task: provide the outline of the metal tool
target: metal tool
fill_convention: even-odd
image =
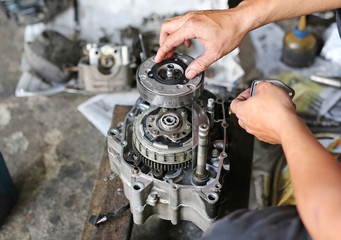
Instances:
[[[251,87],[250,96],[254,96],[256,93],[256,87],[260,82],[264,81],[272,83],[277,86],[281,87],[283,89],[288,93],[289,97],[293,98],[295,94],[295,91],[290,87],[281,81],[279,80],[254,80],[251,85]]]
[[[314,75],[313,75],[309,78],[313,81],[322,84],[338,88],[341,88],[341,77],[329,77]]]

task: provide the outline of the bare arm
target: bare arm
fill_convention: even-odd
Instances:
[[[231,104],[232,111],[235,112],[239,120],[240,125],[252,134],[264,141],[272,143],[281,143],[288,163],[293,184],[298,211],[308,231],[314,239],[339,239],[341,235],[341,165],[331,154],[320,145],[303,121],[296,115],[294,106],[290,99],[283,90],[269,83],[262,83],[257,86],[257,94],[253,97],[249,98],[249,91],[244,92],[235,100]]]
[[[295,17],[311,13],[333,9],[341,8],[341,0],[324,0],[326,1],[315,0],[244,0],[240,5],[233,9],[204,11],[191,12],[185,15],[173,18],[163,24],[161,29],[160,38],[160,48],[155,59],[157,63],[161,61],[166,57],[169,57],[173,54],[175,47],[183,43],[189,48],[191,44],[190,39],[197,39],[205,46],[206,51],[194,61],[190,65],[187,69],[186,74],[187,78],[192,78],[197,74],[203,71],[210,65],[237,47],[247,32],[271,22]]]

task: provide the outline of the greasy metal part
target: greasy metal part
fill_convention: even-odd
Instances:
[[[214,122],[214,100],[213,98],[209,98],[208,100],[207,107],[207,111],[209,115],[210,123],[210,127],[212,127]]]
[[[161,218],[169,220],[175,225],[181,220],[188,220],[205,230],[217,219],[219,206],[227,199],[221,199],[223,186],[225,179],[230,168],[230,164],[227,160],[227,119],[228,108],[226,103],[220,99],[215,100],[213,94],[203,90],[203,93],[188,104],[183,106],[171,107],[158,106],[140,97],[126,117],[124,122],[108,132],[108,149],[111,169],[119,175],[124,185],[124,192],[130,202],[134,223],[143,224],[149,216],[156,215]],[[172,82],[179,80],[176,69],[183,71],[177,66],[168,66],[170,62],[151,65],[150,69],[156,66],[155,71],[159,73],[161,78],[170,78]],[[140,89],[142,96],[146,90]],[[162,84],[162,86],[174,86],[172,85]]]
[[[185,71],[187,67],[194,59],[184,54],[175,53],[173,57],[158,64],[154,60],[154,56],[149,58],[140,65],[137,71],[136,80],[137,78],[137,87],[142,97],[151,104],[161,107],[168,108],[174,108],[186,106],[192,103],[202,94],[203,88],[204,74],[202,73],[191,79],[186,79],[185,75]]]
[[[209,126],[205,124],[201,124],[199,127],[199,143],[198,148],[197,163],[197,167],[195,173],[198,175],[203,176],[201,175],[206,175],[207,170],[206,169],[207,156],[208,146],[208,138]]]
[[[69,39],[57,32],[52,30],[45,30],[40,34],[31,42],[25,43],[25,49],[23,57],[31,72],[38,76],[43,80],[48,83],[55,82],[65,82],[69,81],[72,76],[70,72],[66,70],[68,66],[75,66],[79,61],[81,57],[81,48],[78,43]]]
[[[188,136],[191,132],[191,123],[187,120],[188,114],[185,108],[174,109],[168,109],[162,108],[157,114],[153,115],[149,115],[147,119],[146,118],[146,123],[147,131],[155,138],[162,136],[166,137],[173,142],[175,142]]]
[[[201,124],[199,127],[199,138],[198,147],[197,162],[197,166],[192,176],[192,181],[193,179],[194,184],[201,186],[206,184],[206,183],[209,179],[209,172],[206,168],[207,160],[208,144],[208,140],[209,126],[206,124]]]
[[[78,79],[79,79],[77,87],[90,92],[110,92],[130,89],[132,84],[133,78],[132,70],[130,66],[130,58],[129,49],[126,45],[120,46],[116,46],[113,44],[87,44],[86,47],[87,57],[78,64]]]
[[[208,156],[208,160],[206,169],[209,173],[209,178],[205,185],[200,186],[192,183],[193,168],[184,169],[183,167],[174,168],[175,163],[167,165],[174,169],[156,169],[159,163],[155,162],[145,173],[141,170],[144,168],[143,161],[139,161],[136,156],[139,154],[136,148],[133,131],[137,121],[148,118],[147,113],[159,108],[150,105],[141,98],[140,98],[127,116],[124,123],[109,131],[108,136],[108,147],[110,163],[111,167],[114,172],[118,173],[124,184],[124,192],[130,202],[135,224],[141,224],[150,216],[155,214],[160,218],[170,220],[173,224],[177,224],[179,220],[187,220],[191,221],[205,231],[216,218],[219,205],[220,194],[223,182],[221,182],[222,177],[229,168],[229,163],[224,161],[227,157],[226,150],[226,143],[227,139],[226,130],[227,126],[225,116],[225,111],[223,102],[215,104],[223,109],[222,118],[215,119],[215,123],[214,127],[211,131],[218,127],[217,131],[222,138],[215,139],[211,142],[216,144],[219,150],[219,156]],[[164,150],[160,147],[157,152],[161,154]],[[192,142],[190,141],[190,150],[192,146]]]
[[[191,130],[185,128],[190,124],[187,120],[187,114],[184,109],[170,110],[158,108],[154,106],[149,108],[137,117],[133,129],[133,143],[138,152],[142,155],[141,160],[151,167],[166,170],[172,170],[181,167],[188,167],[192,157],[192,143],[189,137]],[[168,119],[171,119],[173,124],[167,124]],[[179,117],[184,113],[182,118]]]
[[[198,136],[199,129],[197,128],[202,124],[204,124],[209,125],[210,123],[209,119],[207,115],[203,109],[198,103],[194,102],[193,101],[192,108],[192,147],[193,151],[192,168],[195,168],[197,164],[197,156]]]

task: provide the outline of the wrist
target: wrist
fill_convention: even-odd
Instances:
[[[275,2],[277,1],[265,0],[260,0],[262,1],[256,0],[243,0],[235,9],[240,12],[241,16],[240,16],[244,21],[244,26],[247,30],[247,32],[251,31],[257,28],[276,20],[274,17],[277,14],[274,14],[275,6]]]
[[[286,115],[281,118],[280,118],[278,126],[278,137],[282,145],[287,142],[292,140],[292,139],[298,132],[307,130],[308,129],[304,122],[303,121],[296,113],[297,112],[287,112]]]

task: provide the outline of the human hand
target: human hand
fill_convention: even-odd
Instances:
[[[259,140],[274,144],[281,144],[281,138],[286,131],[286,128],[291,127],[291,123],[295,122],[294,119],[298,117],[295,111],[295,106],[291,99],[285,91],[279,87],[269,82],[260,82],[256,88],[256,94],[250,98],[250,88],[240,94],[231,104],[231,110],[237,115],[239,125],[249,133],[255,135]]]
[[[205,48],[205,52],[194,60],[187,68],[185,74],[189,80],[209,67],[214,62],[218,60],[238,46],[247,32],[245,17],[239,16],[241,11],[235,11],[233,8],[228,10],[216,10],[191,12],[185,15],[172,18],[164,23],[162,24],[159,43],[160,43],[160,47],[155,58],[155,62],[160,62],[166,57],[171,57],[173,54],[176,47],[184,43],[188,49],[191,45],[191,39],[198,39]]]

